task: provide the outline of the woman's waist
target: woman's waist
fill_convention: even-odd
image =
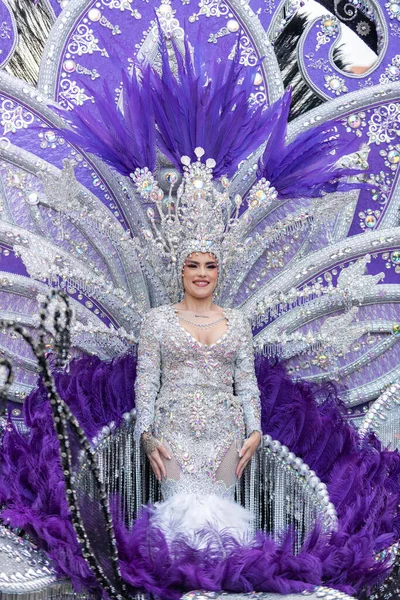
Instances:
[[[233,390],[232,386],[215,385],[209,383],[199,384],[193,383],[189,384],[179,383],[171,384],[168,382],[161,386],[156,402],[157,407],[179,403],[181,405],[187,405],[190,407],[197,405],[207,405],[214,406],[218,405],[241,406],[241,402],[239,398],[233,394]]]
[[[214,377],[199,373],[191,373],[190,376],[182,377],[171,377],[162,378],[161,386],[158,394],[180,393],[184,394],[193,392],[195,390],[202,390],[207,393],[213,393],[222,392],[226,394],[233,394],[233,384],[231,378],[222,379],[218,377]]]

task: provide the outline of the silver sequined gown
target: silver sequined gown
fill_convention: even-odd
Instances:
[[[136,437],[145,431],[151,431],[169,449],[172,459],[164,461],[167,473],[161,484],[163,502],[157,505],[156,522],[170,536],[178,533],[199,531],[209,525],[220,530],[228,530],[237,537],[243,536],[251,527],[251,515],[241,507],[234,503],[235,471],[239,459],[238,452],[246,436],[256,430],[261,432],[259,392],[255,375],[251,327],[247,320],[238,310],[226,309],[227,331],[214,345],[202,345],[180,325],[177,313],[172,305],[152,309],[147,315],[140,333],[137,376],[135,387],[137,412]]]

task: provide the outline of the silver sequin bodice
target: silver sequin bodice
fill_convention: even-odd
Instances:
[[[230,448],[240,448],[246,432],[261,431],[259,393],[254,368],[252,337],[249,323],[239,311],[231,309],[224,311],[228,321],[227,332],[213,345],[202,345],[180,325],[178,317],[172,306],[162,306],[149,312],[143,324],[139,341],[137,378],[135,388],[138,414],[136,430],[137,437],[144,431],[152,431],[157,438],[169,445],[179,466],[179,481],[163,480],[162,489],[164,498],[179,491],[188,491],[200,494],[213,493],[232,496],[233,491],[219,481],[217,472]]]

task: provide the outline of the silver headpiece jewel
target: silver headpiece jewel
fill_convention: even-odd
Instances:
[[[243,252],[246,246],[244,238],[248,227],[248,220],[240,216],[240,209],[244,201],[240,195],[236,195],[232,201],[227,190],[230,181],[225,177],[213,182],[213,169],[216,163],[214,159],[208,158],[204,164],[201,160],[205,151],[201,148],[196,148],[194,152],[198,160],[193,163],[187,155],[180,158],[183,165],[183,179],[173,199],[172,194],[173,185],[176,181],[172,181],[169,201],[165,203],[163,191],[159,187],[152,173],[147,169],[137,169],[131,176],[138,192],[144,199],[152,201],[156,208],[156,212],[151,206],[147,210],[150,228],[143,229],[140,244],[140,253],[152,266],[156,274],[167,288],[171,301],[177,300],[182,292],[181,275],[186,257],[195,252],[207,252],[213,254],[217,260],[220,268],[218,289],[227,270],[231,268],[239,257],[243,258]],[[261,180],[251,191],[247,203],[249,208],[255,208],[262,204],[264,208],[276,198],[278,192],[265,180]]]

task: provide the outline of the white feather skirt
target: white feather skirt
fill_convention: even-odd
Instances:
[[[227,536],[243,544],[249,543],[254,533],[254,518],[251,512],[235,502],[226,498],[211,494],[206,496],[199,496],[194,494],[178,493],[165,501],[156,503],[152,516],[152,524],[158,527],[164,534],[169,544],[178,538],[184,538],[190,546],[199,549],[206,546],[210,536],[218,538],[222,535]]]

